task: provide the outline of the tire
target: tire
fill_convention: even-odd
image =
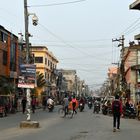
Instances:
[[[69,110],[67,115],[70,119],[71,118],[73,117],[72,112],[72,110]]]
[[[63,108],[61,108],[58,110],[58,115],[59,113],[60,117],[64,117],[65,113]]]

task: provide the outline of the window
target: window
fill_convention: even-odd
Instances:
[[[47,58],[45,58],[45,65],[47,65]]]
[[[35,57],[35,63],[43,63],[43,57]]]
[[[11,42],[10,55],[10,70],[12,71],[16,71],[16,43],[12,42]]]
[[[137,82],[140,82],[140,70],[137,70],[137,78],[138,76]]]
[[[45,72],[45,79],[47,79],[47,72]]]
[[[5,43],[7,42],[8,38],[9,37],[5,34],[6,33],[0,32],[0,41],[1,41]]]
[[[48,59],[48,66],[50,66],[50,61]]]
[[[3,65],[7,65],[7,51],[3,51]]]

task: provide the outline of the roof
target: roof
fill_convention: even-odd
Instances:
[[[140,10],[140,0],[136,0],[136,1],[132,3],[129,7],[131,9],[133,9]]]

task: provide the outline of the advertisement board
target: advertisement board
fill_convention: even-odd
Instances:
[[[30,64],[24,64],[20,65],[20,72],[18,82],[18,87],[21,88],[34,88],[36,85],[36,65]]]

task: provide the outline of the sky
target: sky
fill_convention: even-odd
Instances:
[[[118,1],[110,0],[45,0],[27,0],[28,6],[28,10],[29,14],[35,13],[39,19],[37,27],[32,25],[32,15],[29,15],[29,32],[32,36],[29,41],[34,45],[43,45],[47,46],[50,51],[52,51],[59,61],[58,68],[69,69],[73,69],[77,71],[77,75],[80,79],[85,81],[85,83],[89,85],[90,89],[96,90],[100,88],[107,78],[108,67],[115,66],[113,63],[118,63],[120,60],[120,48],[116,46],[118,46],[118,42],[112,42],[112,39],[119,39],[123,34],[125,38],[125,46],[128,46],[129,41],[134,41],[134,35],[139,34],[140,28],[139,24],[140,22],[140,11],[136,10],[130,10],[128,6],[136,0],[116,0]],[[24,34],[24,0],[5,0],[1,1],[0,8],[0,25],[4,26],[8,30],[17,36],[20,32]]]

